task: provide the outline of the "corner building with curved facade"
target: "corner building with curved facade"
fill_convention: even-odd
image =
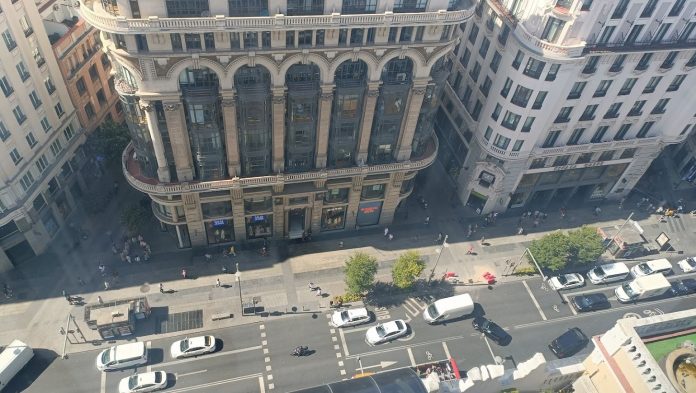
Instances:
[[[151,196],[153,210],[163,227],[175,233],[180,247],[250,240],[263,237],[296,238],[305,234],[390,224],[398,204],[412,192],[415,174],[435,161],[439,144],[432,128],[442,88],[451,68],[447,55],[454,48],[456,27],[473,16],[473,3],[466,1],[428,0],[82,0],[79,8],[86,21],[100,30],[105,49],[116,68],[116,82],[133,140],[123,155],[123,171],[131,186]]]
[[[456,29],[460,40],[450,55],[453,65],[451,74],[443,89],[442,109],[438,114],[435,129],[440,141],[439,158],[457,187],[458,196],[462,202],[485,213],[517,207],[545,208],[575,205],[602,199],[621,199],[629,193],[652,162],[666,146],[683,142],[694,129],[696,108],[693,90],[696,61],[696,0],[483,0],[477,2],[473,19]]]

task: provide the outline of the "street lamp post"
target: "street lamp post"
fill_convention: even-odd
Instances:
[[[442,245],[443,246],[438,249],[438,254],[435,265],[434,266],[431,271],[431,273],[428,280],[428,283],[430,283],[434,276],[435,272],[435,270],[438,264],[444,250],[448,245],[447,246],[448,235],[445,235]]]
[[[242,315],[244,315],[244,310],[242,294],[241,279],[241,273],[239,268],[239,264],[237,261],[236,265],[236,269],[235,276],[238,286],[239,290],[239,295],[241,311]]]
[[[614,239],[619,236],[621,232],[627,223],[631,221],[631,219],[635,212],[631,212],[629,216],[619,228],[616,234],[614,235],[603,249],[602,254],[607,251]]]

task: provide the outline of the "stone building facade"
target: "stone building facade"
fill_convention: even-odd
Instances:
[[[152,209],[164,228],[175,233],[179,246],[215,244],[264,238],[298,238],[304,234],[355,229],[390,223],[400,202],[412,192],[415,174],[435,161],[439,144],[432,127],[440,90],[451,66],[446,57],[455,44],[455,29],[473,15],[473,4],[467,1],[425,0],[160,0],[150,1],[126,0],[80,1],[80,10],[86,21],[102,31],[102,43],[116,70],[116,84],[134,141],[123,154],[123,170],[130,185],[152,197]]]

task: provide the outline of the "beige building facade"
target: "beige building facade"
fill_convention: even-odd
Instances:
[[[445,55],[453,49],[455,27],[472,17],[473,3],[442,0],[286,0],[169,0],[147,1],[106,0],[80,2],[80,11],[87,22],[102,31],[102,43],[115,68],[116,85],[134,141],[123,154],[123,171],[130,185],[152,197],[153,209],[163,228],[175,233],[179,247],[218,244],[262,238],[298,238],[308,234],[390,224],[399,203],[412,192],[415,175],[434,161],[439,145],[432,129],[439,93],[450,66]]]

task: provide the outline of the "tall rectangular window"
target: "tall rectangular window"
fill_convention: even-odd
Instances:
[[[0,77],[0,88],[3,92],[6,97],[9,97],[14,91],[14,90],[5,76],[1,76],[3,77]]]
[[[524,123],[521,129],[521,132],[526,133],[530,132],[532,128],[533,124],[535,120],[535,117],[530,116],[526,118]]]
[[[60,139],[56,139],[50,146],[50,149],[54,157],[56,157],[60,154],[63,149]]]
[[[215,42],[214,33],[208,33],[203,33],[204,42],[206,51],[207,50],[215,50],[216,46],[215,47]]]
[[[3,142],[10,138],[11,134],[7,128],[1,120],[0,122],[0,140],[4,141]]]
[[[490,40],[489,42],[488,38],[484,37],[482,40],[479,50],[479,53],[482,58],[485,59],[490,45]]]
[[[554,146],[557,140],[561,133],[561,131],[559,130],[553,130],[548,133],[547,136],[542,145],[543,148],[549,148]]]
[[[619,112],[622,105],[622,103],[612,103],[607,111],[604,116],[604,120],[605,119],[617,118],[619,116]]]
[[[546,63],[542,61],[533,58],[529,58],[525,68],[523,72],[526,75],[535,79],[539,79],[544,68]]]
[[[287,0],[287,16],[308,15],[320,15],[324,14],[324,0]]]
[[[673,5],[668,14],[670,17],[679,15],[683,9],[686,2],[686,0],[676,0]]]
[[[24,192],[28,191],[34,183],[36,181],[31,173],[31,171],[27,171],[27,173],[20,179],[20,183]]]
[[[661,23],[655,35],[654,36],[652,41],[655,43],[661,42],[669,30],[672,24],[670,23]]]
[[[468,39],[469,41],[472,45],[475,44],[476,39],[478,34],[479,29],[478,28],[475,24],[472,24],[472,26],[468,36]]]
[[[555,43],[560,35],[565,24],[565,21],[552,17],[549,17],[545,26],[542,32],[541,39],[553,43]]]
[[[524,55],[522,51],[520,50],[519,49],[512,64],[513,68],[514,68],[517,70],[518,70],[524,57]]]
[[[511,88],[513,83],[511,79],[510,78],[506,78],[505,84],[501,90],[501,97],[502,95],[505,99],[506,98]]]
[[[599,45],[603,45],[609,43],[610,40],[616,28],[616,26],[606,26],[602,31],[602,32],[596,42]]]
[[[209,17],[210,15],[208,0],[166,0],[167,16],[171,18],[186,18],[205,17]]]
[[[398,13],[405,13],[420,12],[424,12],[427,4],[427,0],[394,0],[394,5],[393,12]]]
[[[617,56],[612,64],[612,65],[609,70],[611,72],[619,72],[623,69],[623,65],[627,56],[626,54],[622,54]]]
[[[577,145],[585,130],[585,128],[576,128],[571,135],[567,143],[567,145]]]
[[[679,35],[678,40],[680,42],[684,42],[688,41],[691,37],[692,34],[696,28],[696,22],[688,22],[682,31]]]
[[[39,108],[42,104],[42,102],[35,90],[29,94],[29,96],[30,100],[34,108],[35,109]]]
[[[495,73],[497,73],[502,57],[498,51],[495,51],[490,63],[490,69]]]
[[[572,87],[567,97],[567,99],[575,99],[580,98],[585,87],[587,83],[588,82],[582,81],[578,82],[575,82]]]
[[[629,4],[629,0],[619,0],[619,1],[611,16],[611,19],[619,19],[623,18]]]
[[[22,81],[26,81],[30,76],[30,75],[26,67],[22,61],[20,61],[16,66],[17,71]]]
[[[625,43],[626,45],[630,45],[634,43],[638,38],[643,29],[644,25],[633,25],[627,37],[626,38]]]
[[[13,113],[18,124],[21,125],[27,120],[27,118],[20,106],[15,106],[14,110],[13,108]]]
[[[202,49],[202,46],[201,35],[197,33],[194,33],[190,34],[186,33],[185,35],[184,33],[184,38],[187,51],[188,50],[198,50]],[[249,33],[244,33],[247,34]],[[252,33],[255,34],[257,33]]]
[[[496,121],[497,121],[501,112],[502,108],[503,107],[499,104],[496,104],[496,108],[495,106],[493,113],[492,111],[491,118],[492,118]]]
[[[50,131],[52,127],[51,127],[50,123],[47,118],[47,117],[44,116],[40,122],[43,130],[46,133]]]
[[[614,137],[615,141],[619,140],[623,140],[630,129],[632,124],[628,123],[624,123],[626,124],[622,124]]]
[[[183,50],[181,35],[177,33],[170,33],[170,38],[172,46],[172,50],[176,52],[179,52]],[[229,33],[232,35],[237,34],[238,36],[238,33]]]
[[[635,100],[633,107],[629,111],[627,115],[628,116],[638,116],[642,115],[642,110],[646,102],[645,100],[637,100],[636,102]]]
[[[518,124],[521,118],[521,116],[510,111],[506,111],[506,113],[501,123],[502,126],[511,130],[516,130]]]
[[[619,95],[627,95],[631,93],[632,89],[636,83],[637,82],[637,78],[628,78],[623,85],[620,90],[618,94]]]
[[[595,113],[597,109],[598,105],[597,104],[587,105],[586,107],[579,119],[580,121],[584,121],[593,120],[595,117]]]
[[[655,77],[651,77],[651,78],[645,87],[643,91],[643,93],[653,93],[660,82],[662,78],[662,76],[653,76]]]
[[[570,121],[570,117],[573,109],[573,107],[563,107],[559,112],[559,113],[554,121],[554,123],[565,123]]]
[[[63,116],[65,113],[62,107],[61,103],[57,103],[54,107],[54,110],[56,114],[59,118]]]
[[[645,5],[640,15],[641,18],[647,18],[651,17],[655,9],[658,2],[658,0],[648,0],[648,1]]]
[[[582,73],[587,74],[591,74],[595,72],[596,72],[598,63],[599,63],[599,56],[593,56],[589,58],[584,67]]]
[[[8,51],[12,51],[15,47],[16,48],[17,44],[12,35],[10,31],[11,30],[5,30],[2,34],[3,40],[8,50]]]
[[[504,136],[500,134],[497,134],[495,138],[494,137],[493,145],[503,150],[507,149],[511,140],[511,139]]]
[[[639,131],[636,135],[636,138],[643,138],[647,136],[647,134],[655,123],[654,121],[646,121],[641,127]]]
[[[26,136],[25,138],[30,148],[31,148],[35,147],[38,143],[38,142],[32,132],[29,132]]]
[[[669,69],[673,67],[674,65],[679,52],[677,51],[671,51],[666,57],[660,67],[662,69]]]
[[[268,4],[268,0],[228,0],[229,17],[252,17],[269,16]]]
[[[548,93],[547,91],[541,91],[539,92],[538,92],[532,106],[532,109],[541,109],[543,105],[545,99]]]
[[[377,0],[343,0],[341,13],[346,15],[351,14],[366,14],[375,13],[376,9]]]
[[[605,135],[609,128],[610,127],[605,125],[599,127],[593,136],[591,140],[591,143],[601,143]]]
[[[687,76],[687,74],[679,74],[681,75],[676,75],[673,80],[668,87],[667,90],[669,92],[678,90],[683,82]]]
[[[531,96],[534,91],[521,85],[518,85],[513,96],[511,100],[512,103],[525,109]]]
[[[635,68],[635,70],[640,71],[646,70],[648,68],[653,55],[653,53],[644,53]]]
[[[595,91],[593,95],[593,97],[603,97],[605,96],[613,81],[611,80],[602,80]]]
[[[666,106],[670,100],[669,98],[664,98],[659,100],[651,112],[651,114],[662,114],[666,112]]]
[[[12,160],[16,167],[22,160],[22,157],[16,148],[13,148],[10,152],[9,154]]]

